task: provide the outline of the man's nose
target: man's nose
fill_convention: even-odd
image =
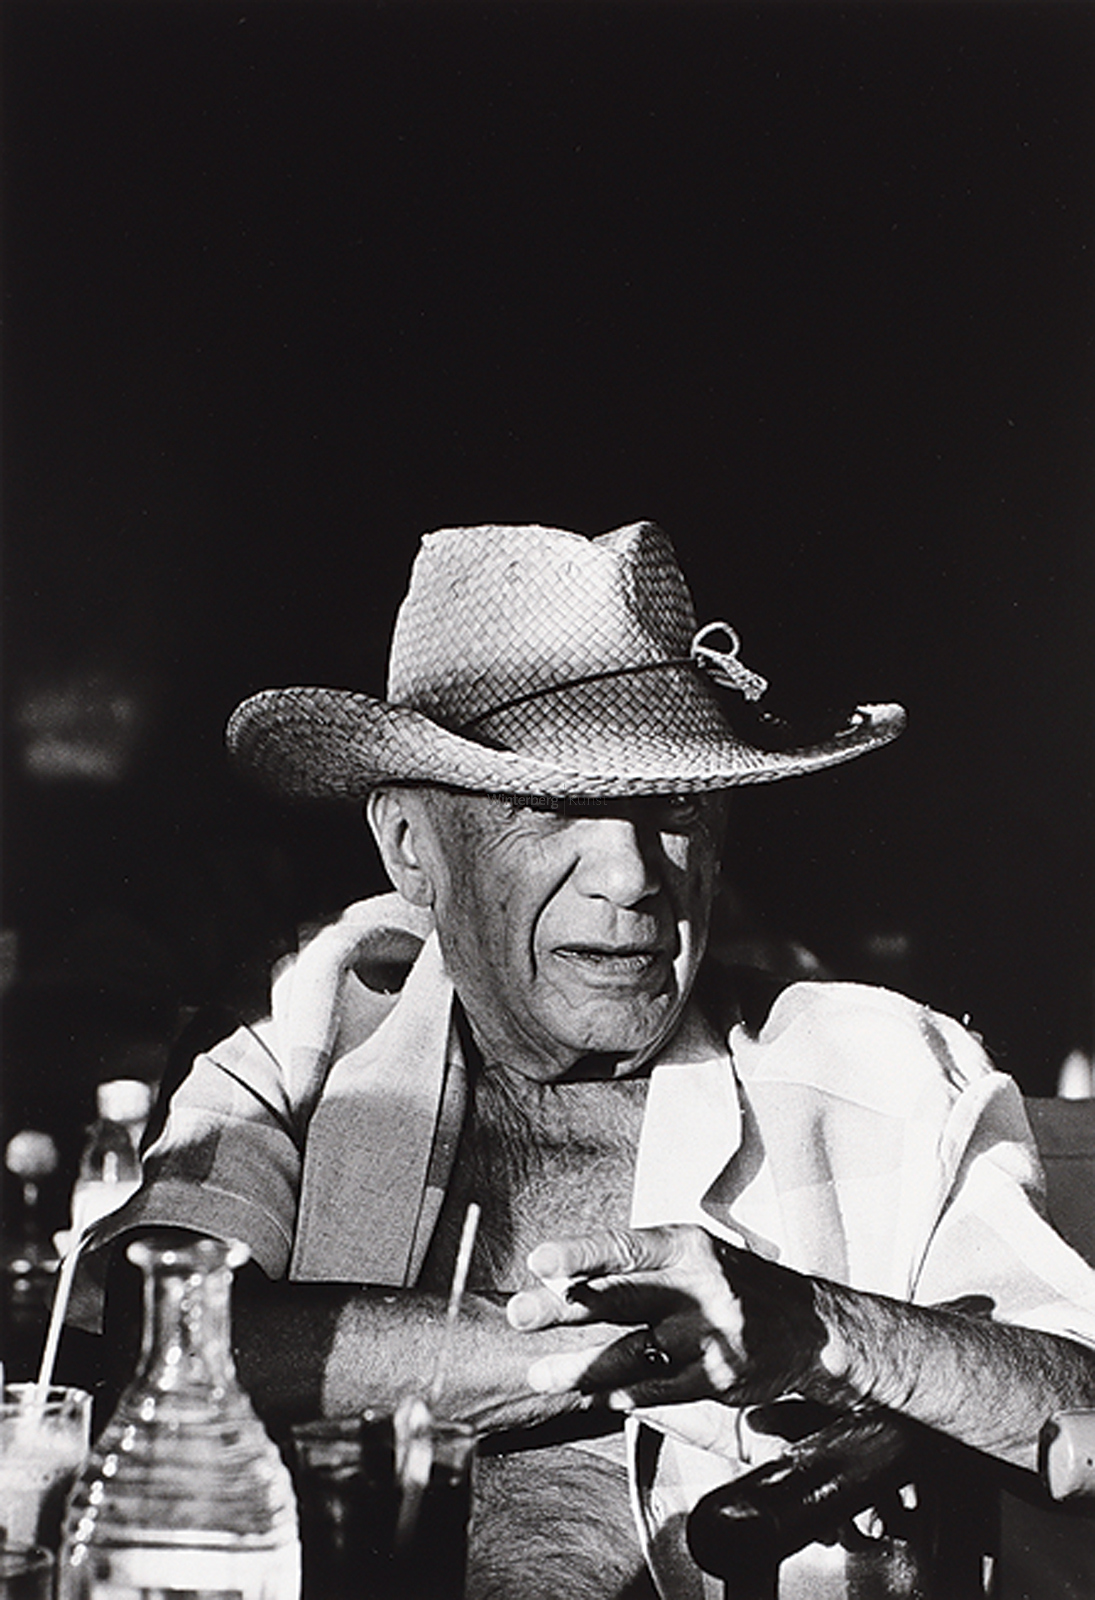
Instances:
[[[614,816],[583,819],[580,825],[580,853],[573,879],[576,888],[590,897],[607,899],[619,906],[628,907],[658,892],[661,882],[655,842],[644,838],[643,832],[632,818]]]

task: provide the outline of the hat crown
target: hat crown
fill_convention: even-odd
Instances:
[[[653,523],[639,521],[592,539],[569,531],[535,525],[492,525],[442,529],[424,536],[392,637],[387,700],[416,710],[451,728],[458,728],[511,701],[584,678],[687,658],[696,623],[692,599],[668,539]]]
[[[593,538],[539,525],[488,525],[440,530],[423,537],[392,639],[387,702],[351,689],[298,686],[259,692],[235,708],[226,731],[231,751],[287,794],[357,798],[384,784],[421,783],[519,795],[610,797],[701,791],[771,781],[834,765],[891,740],[905,724],[901,706],[863,705],[811,744],[792,741],[777,717],[759,738],[727,715],[713,682],[755,699],[765,683],[740,663],[736,632],[722,621],[697,631],[692,599],[669,541],[653,523],[639,521]],[[731,648],[711,641],[722,634]]]

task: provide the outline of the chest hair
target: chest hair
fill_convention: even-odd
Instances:
[[[496,1068],[476,1074],[454,1176],[420,1282],[426,1287],[443,1288],[468,1200],[476,1200],[482,1209],[468,1285],[478,1291],[512,1291],[533,1281],[524,1262],[530,1250],[543,1239],[598,1230],[610,1225],[627,1225],[635,1160],[647,1089],[646,1080],[606,1080],[540,1084]]]

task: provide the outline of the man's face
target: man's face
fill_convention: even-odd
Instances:
[[[622,1075],[670,1034],[688,996],[704,949],[725,813],[724,796],[646,797],[616,802],[520,803],[502,797],[424,789],[414,799],[427,827],[418,831],[432,879],[434,912],[446,963],[487,1059],[542,1081],[557,1079],[590,1053],[618,1056],[613,1071]]]

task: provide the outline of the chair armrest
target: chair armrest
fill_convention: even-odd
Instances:
[[[1095,1411],[1072,1411],[1057,1414],[1045,1425],[1040,1442],[1040,1470],[1043,1481],[1053,1499],[1060,1501],[1095,1497]]]
[[[923,1456],[920,1430],[889,1412],[876,1408],[846,1414],[804,1439],[791,1443],[780,1457],[709,1493],[694,1509],[688,1523],[687,1536],[691,1553],[702,1569],[725,1580],[750,1572],[759,1576],[772,1572],[781,1560],[811,1542],[833,1536],[842,1523],[912,1478]]]

